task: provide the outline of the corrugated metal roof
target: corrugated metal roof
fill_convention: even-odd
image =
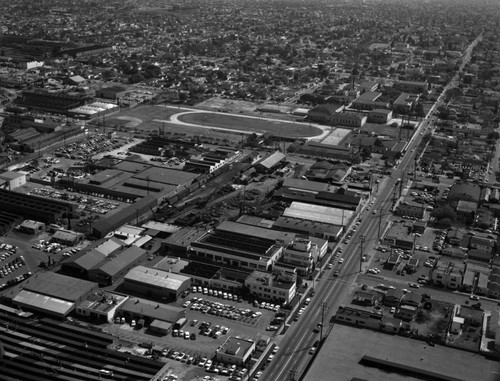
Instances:
[[[317,205],[297,202],[292,202],[291,206],[284,211],[283,216],[288,217],[298,218],[306,220],[321,222],[336,225],[346,224],[351,218],[354,212],[347,210]]]
[[[49,314],[54,314],[65,315],[69,313],[74,307],[74,303],[70,302],[60,299],[43,295],[33,292],[22,290],[13,298],[13,301],[22,305],[42,310]]]
[[[82,268],[82,269],[89,270],[95,267],[106,259],[106,255],[105,255],[100,252],[96,250],[93,250],[89,252],[73,261],[74,264]]]
[[[117,238],[116,237],[112,237],[95,248],[94,250],[99,252],[106,256],[118,249],[124,245],[124,242]]]
[[[129,266],[141,256],[145,254],[145,250],[142,249],[136,246],[131,246],[117,255],[116,257],[105,263],[99,268],[99,270],[110,276],[113,276],[128,266]]]

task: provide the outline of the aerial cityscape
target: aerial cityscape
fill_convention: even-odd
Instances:
[[[70,380],[193,381],[500,381],[500,1],[494,0],[19,0],[0,0],[0,329],[0,381]]]

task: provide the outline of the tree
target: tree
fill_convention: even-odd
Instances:
[[[362,160],[365,161],[371,158],[371,153],[372,155],[371,148],[369,147],[363,147],[360,154]]]
[[[419,103],[418,103],[415,108],[415,113],[418,118],[423,118],[425,115],[424,107],[423,104]]]
[[[435,209],[431,212],[431,216],[435,218],[437,219],[435,220],[441,221],[447,219],[451,221],[457,220],[456,219],[456,213],[453,208],[449,205],[445,205],[441,207],[436,209]]]

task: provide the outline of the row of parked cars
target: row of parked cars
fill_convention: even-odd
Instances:
[[[260,311],[255,312],[249,309],[240,308],[236,308],[234,305],[226,304],[216,301],[206,300],[200,297],[194,297],[190,300],[185,302],[183,305],[186,309],[188,307],[192,310],[199,311],[205,314],[209,314],[223,317],[234,320],[239,320],[243,317],[247,317],[256,318],[262,315]]]
[[[235,294],[223,291],[211,289],[205,287],[197,286],[192,286],[191,291],[193,293],[201,293],[204,295],[212,296],[221,298],[227,300],[231,300],[241,302],[243,301],[242,298]]]
[[[23,256],[21,256],[8,263],[7,263],[2,267],[0,269],[0,278],[3,278],[14,272],[20,268],[26,265],[25,261]]]
[[[220,362],[214,361],[205,357],[191,355],[187,353],[180,352],[172,349],[163,349],[162,356],[172,359],[188,365],[198,366],[204,368],[208,372],[224,375],[231,376],[234,380],[237,376],[241,378],[246,376],[248,372],[248,369],[239,367],[234,364],[230,365]]]
[[[443,247],[447,233],[446,231],[438,231],[436,234],[436,236],[433,243],[433,249],[439,251],[440,251],[444,248]]]

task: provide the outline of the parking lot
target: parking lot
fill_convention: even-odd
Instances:
[[[221,380],[228,379],[236,380],[243,379],[248,371],[244,368],[218,363],[214,357],[216,349],[230,336],[236,336],[257,341],[264,338],[273,338],[280,324],[284,321],[286,313],[280,310],[279,306],[272,304],[243,299],[238,295],[202,287],[193,286],[187,295],[175,303],[177,306],[186,308],[186,323],[181,327],[172,327],[172,331],[166,336],[151,335],[145,327],[138,327],[136,322],[118,320],[106,328],[110,333],[114,333],[121,338],[135,344],[131,352],[137,351],[137,345],[141,343],[153,343],[157,347],[161,348],[160,360],[172,363],[172,371],[181,379],[197,379],[209,375],[214,375]],[[130,350],[125,347],[120,350]]]
[[[32,275],[32,273],[29,268],[23,255],[17,252],[18,247],[2,242],[0,244],[0,290],[4,289],[11,285],[17,284]]]

